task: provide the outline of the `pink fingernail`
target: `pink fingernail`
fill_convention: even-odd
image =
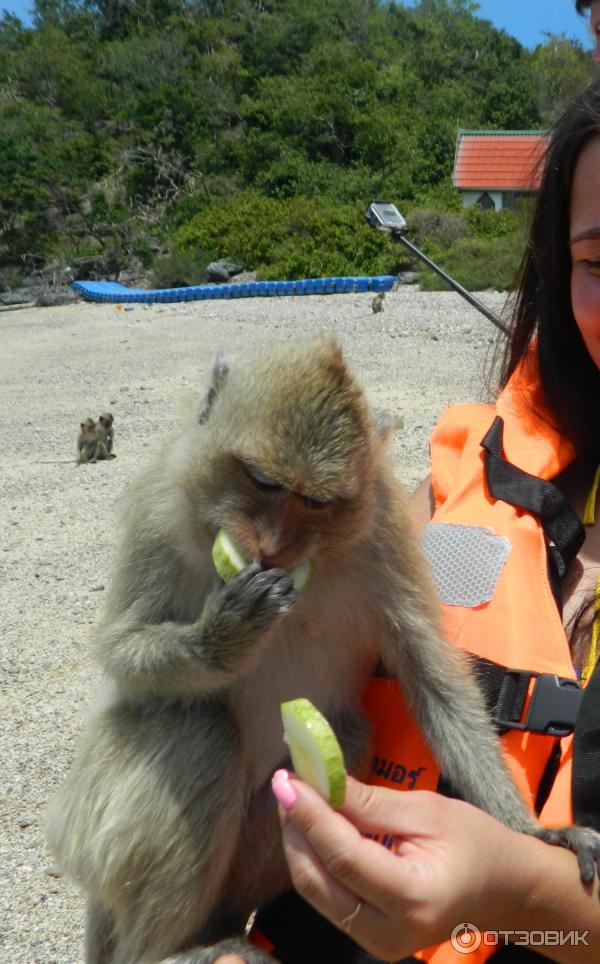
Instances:
[[[286,810],[290,810],[297,798],[297,793],[293,786],[289,781],[289,773],[285,770],[279,770],[274,773],[272,780],[272,790],[278,802]]]

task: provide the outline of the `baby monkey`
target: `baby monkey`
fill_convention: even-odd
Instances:
[[[103,413],[97,422],[92,418],[88,418],[80,424],[80,430],[77,440],[77,464],[84,464],[89,462],[94,463],[100,460],[114,458],[112,451],[114,432],[112,427],[113,417],[111,413]]]
[[[367,727],[360,708],[361,692],[380,664],[409,692],[412,708],[446,776],[461,795],[515,829],[550,838],[553,832],[539,830],[507,773],[480,694],[460,654],[442,640],[435,591],[411,529],[406,503],[385,453],[389,422],[375,418],[334,341],[284,346],[231,371],[220,358],[196,422],[159,453],[125,496],[122,540],[104,616],[96,632],[97,657],[111,684],[91,717],[70,774],[51,810],[48,839],[64,870],[88,892],[87,964],[131,964],[169,959],[170,964],[212,964],[219,955],[233,950],[250,964],[273,960],[242,938],[252,909],[266,904],[290,885],[270,783],[273,770],[290,764],[282,736],[279,703],[304,695],[319,707],[338,732],[349,772],[358,772],[365,756]],[[223,585],[211,560],[211,544],[223,526],[252,563]],[[570,827],[561,838],[574,848],[597,853],[598,836]],[[299,595],[284,569],[310,558],[313,576]]]
[[[103,445],[103,449],[107,454],[99,457],[115,458],[112,452],[114,438],[113,417],[110,412],[105,412],[99,416],[97,429],[99,438]]]
[[[385,292],[380,292],[373,297],[371,304],[373,313],[378,313],[384,310]]]
[[[80,431],[77,440],[77,464],[83,464],[90,462],[95,463],[98,457],[99,437],[97,426],[94,418],[87,418],[85,421],[80,423]]]

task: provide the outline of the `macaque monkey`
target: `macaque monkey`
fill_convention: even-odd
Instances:
[[[134,964],[168,959],[171,964],[210,964],[228,950],[255,964],[272,960],[266,952],[250,946],[242,937],[248,916],[290,885],[270,783],[273,770],[289,764],[280,718],[279,703],[302,695],[315,702],[339,733],[349,771],[358,772],[367,748],[367,729],[359,706],[362,689],[379,663],[398,678],[446,776],[461,795],[515,829],[562,841],[596,857],[599,837],[589,830],[542,831],[526,808],[506,770],[480,694],[461,655],[442,640],[435,592],[413,535],[405,501],[385,453],[389,422],[374,418],[336,343],[321,341],[285,346],[231,371],[220,357],[196,421],[159,453],[125,496],[122,540],[105,614],[96,632],[97,653],[109,686],[91,717],[70,774],[50,810],[49,841],[64,871],[88,892],[87,964]],[[219,528],[225,527],[252,563],[223,585],[213,566],[210,550]],[[314,571],[304,591],[297,593],[284,569],[310,558]]]
[[[98,430],[99,438],[103,444],[106,455],[98,456],[104,458],[116,458],[112,453],[114,437],[113,420],[113,415],[109,412],[105,412],[99,416],[97,428]]]
[[[98,433],[95,420],[88,417],[85,421],[80,423],[80,431],[77,440],[77,464],[83,464],[90,462],[96,462],[98,451]]]
[[[112,426],[112,416],[108,413],[100,416],[98,423],[91,417],[80,423],[80,431],[77,441],[77,463],[81,464],[90,462],[94,463],[99,460],[111,458],[109,444],[112,450],[113,431]]]
[[[384,310],[384,306],[385,292],[378,292],[372,300],[371,304],[373,313],[377,313]]]

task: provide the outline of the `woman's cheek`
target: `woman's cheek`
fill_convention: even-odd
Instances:
[[[579,330],[586,346],[596,366],[600,369],[600,276],[590,274],[589,270],[582,265],[573,267],[571,282],[571,294],[573,313]]]

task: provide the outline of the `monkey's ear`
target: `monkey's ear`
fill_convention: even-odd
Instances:
[[[223,354],[220,351],[215,357],[212,370],[211,383],[205,396],[200,401],[197,411],[197,420],[199,424],[203,424],[207,422],[213,404],[226,382],[229,371],[229,366]]]
[[[379,439],[385,442],[394,431],[404,428],[404,420],[402,416],[396,416],[384,410],[375,410],[374,415],[376,431]]]

